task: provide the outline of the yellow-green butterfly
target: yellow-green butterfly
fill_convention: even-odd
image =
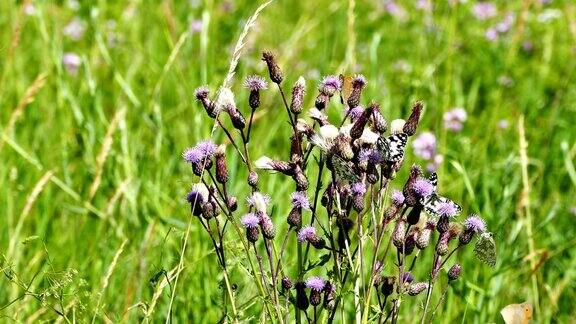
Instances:
[[[481,234],[475,244],[474,251],[478,259],[482,262],[490,266],[491,267],[495,266],[496,262],[497,255],[495,242],[493,238],[493,233],[486,232]]]

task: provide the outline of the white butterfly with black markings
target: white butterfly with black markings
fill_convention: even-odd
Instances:
[[[445,197],[441,196],[437,194],[437,173],[432,173],[427,179],[433,186],[434,190],[431,194],[421,199],[420,202],[424,207],[425,211],[429,214],[433,216],[439,217],[441,215],[440,211],[440,207],[445,204],[452,204],[457,214],[461,212],[461,208],[458,204],[451,200]]]
[[[381,137],[378,139],[376,147],[381,155],[382,161],[393,163],[400,161],[404,155],[404,150],[408,139],[408,135],[404,133],[399,133],[397,134],[393,134],[387,137]]]

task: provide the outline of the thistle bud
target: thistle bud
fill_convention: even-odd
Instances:
[[[253,243],[257,241],[259,237],[259,231],[258,227],[251,227],[246,229],[246,237],[248,241]]]
[[[419,202],[418,198],[415,194],[413,188],[416,181],[421,175],[422,171],[417,165],[413,165],[410,170],[410,174],[408,179],[403,189],[403,193],[405,198],[404,202],[407,206],[412,207],[416,206]]]
[[[202,215],[205,219],[209,219],[215,216],[215,207],[212,202],[208,201],[201,205],[202,211]]]
[[[335,288],[333,284],[331,282],[327,281],[324,287],[324,300],[323,304],[325,308],[329,309],[333,309],[335,305],[335,297],[334,299]]]
[[[373,112],[372,117],[372,121],[373,131],[374,131],[381,134],[386,132],[388,127],[387,122],[383,115],[381,114],[380,110],[375,109]]]
[[[193,172],[196,176],[202,176],[204,170],[208,170],[211,169],[212,165],[213,165],[212,160],[208,159],[206,160],[195,163],[192,164],[192,168]]]
[[[439,233],[443,234],[449,230],[449,224],[450,226],[449,218],[446,216],[444,215],[439,218],[439,219],[436,227]]]
[[[225,159],[225,147],[221,144],[216,151],[215,155],[216,161],[216,180],[221,183],[223,184],[227,182],[229,177]]]
[[[248,180],[247,178],[248,183],[251,187],[256,188],[258,184],[259,177],[257,173],[255,171],[251,171],[248,176]]]
[[[351,128],[350,131],[350,135],[353,140],[357,139],[361,137],[365,127],[373,111],[379,109],[379,105],[376,103],[371,103],[363,112],[354,123]]]
[[[329,101],[329,96],[330,95],[320,92],[316,98],[315,103],[315,107],[319,110],[321,111],[326,108],[327,105]]]
[[[448,246],[448,235],[446,232],[441,234],[438,242],[436,247],[436,251],[438,254],[439,255],[443,256],[444,254],[445,256],[448,251],[449,247]]]
[[[238,206],[237,199],[237,198],[233,196],[229,196],[227,200],[227,205],[230,211],[232,212],[236,211]]]
[[[414,135],[418,125],[421,113],[423,107],[422,102],[417,101],[413,106],[411,114],[406,123],[403,127],[403,132],[410,136]]]
[[[309,302],[305,292],[305,288],[306,286],[304,282],[299,281],[295,284],[296,294],[296,306],[300,309],[305,311],[309,306]]]
[[[246,237],[249,242],[253,243],[257,241],[259,237],[259,232],[258,225],[260,221],[259,217],[254,214],[253,212],[242,217],[241,221],[242,225],[246,228]]]
[[[308,180],[307,178],[300,168],[301,167],[297,167],[294,175],[293,178],[296,183],[296,187],[297,191],[306,191],[308,188]]]
[[[449,281],[453,281],[458,279],[460,277],[461,271],[461,265],[457,263],[450,268],[447,274],[448,276]]]
[[[408,255],[410,255],[413,251],[416,245],[417,235],[418,237],[418,232],[416,231],[410,231],[408,235],[405,238],[404,247],[400,249],[402,250],[403,248],[403,254]]]
[[[264,237],[268,239],[272,239],[276,236],[276,231],[273,223],[271,219],[268,215],[263,213],[259,213],[260,219],[260,226],[262,230],[263,234]]]
[[[288,291],[292,288],[293,284],[291,280],[288,277],[284,276],[281,281],[281,285],[283,289],[283,290]]]
[[[377,183],[379,179],[379,174],[377,169],[375,165],[370,163],[369,163],[367,167],[366,174],[367,178],[366,178],[368,183],[373,184]]]
[[[411,284],[410,285],[408,289],[408,294],[411,296],[415,296],[419,294],[423,291],[427,289],[428,289],[428,283],[424,282],[420,282]]]
[[[352,90],[349,97],[347,101],[348,107],[352,109],[358,106],[360,102],[360,99],[361,93],[366,84],[366,80],[364,76],[360,75],[357,75],[352,82]]]
[[[352,205],[354,209],[358,212],[362,211],[364,208],[364,199],[362,196],[356,195],[352,197]]]
[[[394,290],[395,281],[395,277],[387,276],[388,277],[383,277],[382,282],[382,286],[381,290],[383,295],[386,296],[388,296],[392,294]]]
[[[431,236],[432,230],[433,229],[428,228],[424,228],[420,233],[416,242],[416,246],[421,250],[425,249],[429,244]]]
[[[301,226],[302,222],[302,210],[301,208],[293,207],[290,212],[287,218],[287,222],[291,227],[295,227],[298,228]]]
[[[268,85],[264,78],[257,76],[250,76],[246,78],[244,85],[250,90],[249,101],[250,106],[253,110],[259,107],[260,103],[260,90],[266,89]]]
[[[216,116],[215,110],[213,104],[208,97],[209,93],[209,89],[207,87],[203,86],[198,88],[195,91],[195,96],[197,100],[201,102],[204,108],[207,113],[211,118],[215,118]]]
[[[473,237],[474,233],[473,231],[465,230],[460,234],[459,239],[459,244],[462,245],[466,245],[471,242],[471,241]]]
[[[324,239],[318,236],[313,236],[308,240],[313,247],[320,250],[321,249],[323,249],[326,245],[326,243]]]
[[[239,130],[243,130],[246,124],[245,119],[238,109],[235,108],[237,107],[231,106],[227,106],[227,111],[230,117],[232,123],[235,128]]]
[[[419,222],[421,213],[423,207],[420,205],[419,205],[412,207],[412,208],[407,217],[407,220],[408,224],[412,225],[416,225]]]
[[[405,228],[405,220],[403,219],[398,219],[397,223],[392,235],[394,245],[398,248],[401,248],[404,242],[405,238],[405,233],[406,229]]]
[[[305,92],[305,79],[301,76],[296,82],[292,90],[292,99],[290,107],[291,112],[295,114],[298,114],[302,112],[304,96]]]
[[[271,52],[267,51],[265,51],[262,55],[262,60],[266,62],[269,72],[270,78],[274,83],[279,84],[282,82],[283,78],[283,74],[279,66],[278,65],[274,56]]]

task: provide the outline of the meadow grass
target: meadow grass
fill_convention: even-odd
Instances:
[[[0,247],[3,254],[0,302],[0,321],[52,320],[63,321],[163,321],[169,316],[181,322],[216,322],[222,318],[223,277],[206,233],[193,221],[177,286],[167,285],[164,278],[174,278],[178,268],[183,236],[191,216],[184,196],[195,178],[181,158],[181,151],[210,136],[213,124],[193,97],[194,88],[206,84],[215,92],[227,74],[232,52],[242,28],[259,3],[207,1],[91,1],[72,8],[67,1],[34,1],[34,13],[25,13],[23,1],[0,1]],[[247,109],[248,91],[241,87],[245,75],[268,74],[259,54],[266,48],[276,53],[290,85],[302,74],[312,85],[328,74],[363,73],[369,81],[363,97],[379,101],[388,120],[406,116],[415,99],[426,103],[420,131],[435,132],[445,159],[440,168],[442,191],[463,204],[465,213],[474,212],[483,216],[494,233],[499,252],[495,269],[478,265],[470,249],[458,257],[463,269],[462,279],[453,286],[436,321],[500,322],[499,310],[510,303],[533,302],[536,322],[573,322],[576,267],[574,220],[576,125],[576,6],[570,1],[555,0],[548,6],[532,0],[495,2],[500,15],[487,21],[475,20],[470,11],[473,1],[451,7],[447,1],[436,1],[432,13],[416,9],[414,1],[397,1],[407,12],[403,19],[387,13],[383,3],[316,0],[312,1],[275,1],[262,12],[247,38],[231,85],[241,109]],[[262,92],[262,109],[254,126],[250,155],[282,158],[290,132],[276,88]],[[238,241],[230,231],[226,246],[237,253],[229,260],[232,280],[237,286],[237,302],[242,318],[256,321],[264,311],[255,287],[240,262],[243,258]],[[290,209],[291,184],[276,176],[261,174],[261,190],[272,195],[279,231],[285,231],[284,217]],[[248,193],[243,184],[247,176],[237,156],[229,154],[232,190],[242,205]],[[453,107],[464,107],[469,114],[463,130],[458,136],[443,127],[442,114]],[[486,38],[485,31],[509,12],[516,16],[512,28],[493,42]],[[64,27],[76,16],[85,23],[85,34],[77,42],[62,34]],[[76,52],[83,61],[76,76],[69,74],[62,63],[63,53]],[[415,321],[409,308],[402,309],[401,321]],[[226,142],[226,136],[218,129],[212,138],[218,143]],[[189,29],[191,21],[201,20],[201,31]],[[328,110],[334,117],[343,114],[336,105]],[[407,160],[424,163],[407,150]],[[313,107],[313,95],[306,96],[306,107]],[[500,120],[507,120],[509,128],[498,127]],[[170,314],[171,290],[176,288]]]

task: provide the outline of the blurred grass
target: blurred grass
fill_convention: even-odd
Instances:
[[[0,147],[0,247],[4,256],[0,298],[1,316],[18,321],[34,318],[53,320],[59,317],[50,305],[83,322],[92,318],[129,321],[140,320],[154,293],[149,280],[162,269],[169,271],[177,265],[181,239],[190,213],[183,198],[194,178],[179,156],[185,148],[209,136],[212,122],[193,98],[194,87],[207,83],[214,92],[227,72],[230,54],[244,23],[259,4],[213,1],[107,1],[81,2],[76,10],[67,1],[34,1],[35,14],[25,15],[21,1],[0,1],[0,124],[3,132]],[[416,9],[413,1],[398,1],[408,12],[404,21],[385,12],[383,3],[357,2],[355,8],[356,65],[347,67],[348,27],[348,2],[320,0],[307,2],[278,0],[263,12],[250,35],[233,84],[238,104],[248,101],[240,79],[249,74],[266,74],[259,53],[265,48],[276,52],[286,75],[286,88],[302,74],[312,86],[324,75],[343,72],[364,74],[369,81],[364,97],[379,101],[388,120],[406,116],[411,103],[418,98],[427,104],[421,129],[436,133],[445,160],[440,170],[442,191],[461,202],[465,211],[483,215],[497,238],[499,259],[496,269],[478,266],[469,249],[457,257],[463,265],[463,280],[453,286],[438,321],[498,322],[502,306],[534,299],[528,283],[536,275],[541,309],[535,315],[536,322],[573,322],[572,301],[576,298],[574,282],[574,214],[569,213],[575,198],[574,158],[576,154],[575,81],[576,25],[574,4],[567,0],[544,5],[530,0],[497,2],[499,17],[479,22],[470,13],[471,1],[451,8],[444,0],[434,4],[432,14]],[[174,318],[196,322],[215,322],[221,317],[221,277],[206,234],[194,223],[174,304]],[[250,155],[286,158],[289,130],[279,96],[271,89],[263,97],[265,112],[255,125]],[[535,254],[530,255],[523,206],[517,120],[525,116]],[[272,194],[278,225],[288,211],[291,186],[280,177],[261,174],[262,191]],[[258,314],[262,306],[249,298],[255,294],[242,267],[232,270],[244,314]],[[455,135],[442,128],[442,113],[455,106],[463,106],[470,115],[462,133]],[[517,16],[512,30],[493,43],[484,37],[485,30],[508,12]],[[234,194],[244,201],[246,172],[235,169],[239,161],[229,153]],[[86,34],[78,42],[64,36],[61,30],[76,16],[86,23]],[[83,60],[77,76],[68,75],[61,62],[65,52],[76,52]],[[154,321],[165,319],[170,296],[167,287],[152,312]],[[123,241],[128,240],[103,293],[104,277]],[[39,75],[45,75],[44,84],[32,93],[33,102],[27,103],[26,94]],[[44,292],[45,304],[30,295],[16,301],[30,284],[29,291]],[[190,30],[190,22],[200,19],[204,23],[201,33]],[[20,102],[25,103],[12,128],[7,127]],[[538,18],[553,9],[559,17],[544,22]],[[510,128],[497,128],[500,119],[508,120]],[[49,171],[55,172],[45,184],[39,181]],[[526,40],[534,44],[531,51],[521,49]],[[24,285],[19,287],[7,279],[18,277]],[[216,132],[216,142],[224,142],[224,134]],[[231,234],[229,246],[240,250]],[[90,191],[100,171],[100,184]],[[409,152],[407,161],[419,161]],[[410,308],[402,315],[409,322]],[[540,265],[533,273],[530,262]],[[330,114],[340,114],[335,104]],[[307,95],[309,107],[314,96]],[[112,34],[116,44],[108,43]]]

